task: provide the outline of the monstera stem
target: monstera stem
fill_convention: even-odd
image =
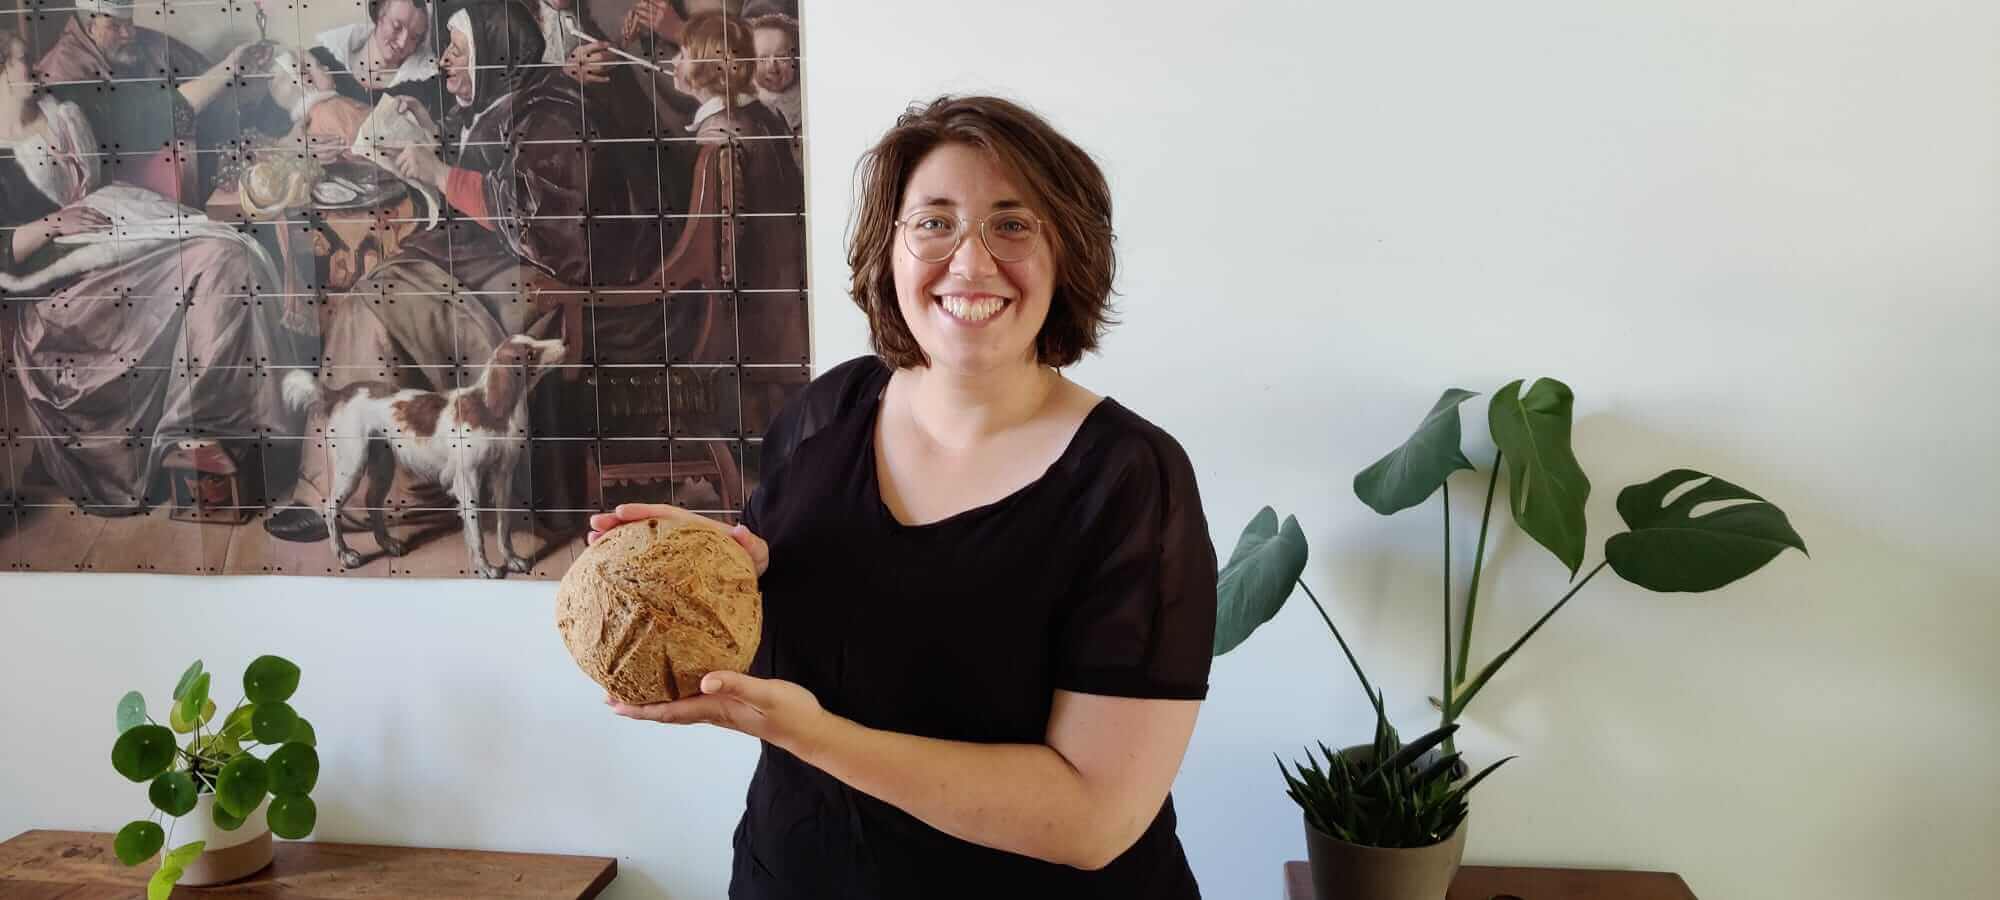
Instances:
[[[1448,482],[1441,484],[1444,529],[1443,602],[1442,709],[1448,712],[1454,704],[1453,680],[1451,564],[1451,510]],[[1448,736],[1445,740],[1443,753],[1447,755],[1455,752],[1454,740]]]
[[[1461,637],[1459,642],[1454,683],[1461,683],[1465,681],[1476,606],[1476,602],[1483,566],[1483,557],[1486,544],[1493,500],[1501,467],[1501,454],[1496,452],[1486,496],[1465,613],[1461,625]]]
[[[1601,562],[1579,581],[1549,610],[1538,619],[1522,636],[1485,666],[1478,675],[1457,697],[1455,706],[1446,705],[1447,721],[1455,720],[1469,704],[1472,699],[1515,652],[1522,646],[1587,583],[1608,564],[1608,559]]]
[[[1354,671],[1370,701],[1371,705],[1379,714],[1382,709],[1382,704],[1348,645],[1320,602],[1301,578],[1298,583],[1314,605],[1331,631]]]

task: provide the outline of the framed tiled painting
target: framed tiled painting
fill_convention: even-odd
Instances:
[[[0,569],[500,578],[556,578],[579,550],[586,515],[622,501],[672,502],[728,521],[758,483],[763,427],[810,375],[797,0],[0,0],[0,538]]]

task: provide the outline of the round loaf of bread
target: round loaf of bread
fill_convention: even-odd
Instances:
[[[725,533],[708,526],[654,518],[623,525],[606,533],[579,556],[562,578],[557,591],[556,625],[577,665],[615,699],[627,703],[651,703],[699,695],[701,677],[714,670],[747,671],[761,637],[762,611],[755,567],[746,551]]]

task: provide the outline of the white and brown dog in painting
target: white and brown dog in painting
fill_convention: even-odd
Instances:
[[[287,404],[297,410],[320,409],[324,413],[332,476],[324,517],[331,540],[344,568],[358,568],[363,558],[346,545],[338,523],[340,511],[366,472],[372,485],[367,505],[371,530],[383,552],[399,557],[407,548],[388,535],[381,505],[398,465],[422,480],[438,484],[456,499],[470,562],[483,578],[504,578],[506,570],[527,574],[532,564],[514,552],[510,510],[515,472],[525,452],[528,397],[538,380],[564,357],[561,340],[514,335],[497,346],[476,383],[444,392],[402,389],[381,382],[359,382],[329,391],[307,370],[290,371],[282,383]],[[481,500],[489,494],[498,515],[497,533],[506,569],[490,563],[480,529]]]

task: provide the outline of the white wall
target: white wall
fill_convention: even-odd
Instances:
[[[1604,573],[1530,645],[1478,704],[1461,743],[1478,757],[1521,756],[1477,792],[1469,860],[1676,869],[1703,898],[1989,897],[2000,891],[1994,808],[1999,577],[1992,561],[2000,285],[2000,6],[1968,0],[1671,3],[1265,3],[1200,16],[1165,3],[818,3],[805,8],[817,359],[827,364],[865,351],[863,322],[844,299],[843,237],[852,163],[907,100],[945,90],[1000,90],[1033,103],[1107,164],[1117,196],[1126,323],[1076,376],[1169,428],[1195,458],[1215,539],[1225,548],[1262,503],[1299,514],[1315,549],[1309,576],[1413,731],[1435,682],[1438,506],[1381,520],[1352,498],[1350,477],[1402,437],[1446,385],[1489,391],[1512,377],[1559,376],[1578,391],[1577,451],[1593,477],[1591,561],[1616,527],[1616,490],[1679,465],[1720,473],[1783,505],[1810,546],[1727,591],[1691,597],[1647,594]],[[648,727],[609,716],[554,635],[550,584],[6,575],[0,676],[0,835],[31,827],[114,828],[147,806],[107,765],[113,701],[132,686],[161,697],[191,655],[232,674],[258,652],[284,652],[306,671],[298,706],[317,724],[325,763],[319,838],[618,855],[614,898],[720,898],[754,744],[729,733]],[[1283,794],[1271,756],[1362,735],[1367,711],[1317,617],[1301,598],[1240,651],[1222,659],[1176,791],[1185,841],[1208,897],[1277,897],[1279,862],[1304,854],[1299,815]],[[1506,527],[1482,607],[1482,652],[1501,647],[1562,591],[1560,567]],[[1454,497],[1459,561],[1472,542],[1482,478],[1461,474]]]

